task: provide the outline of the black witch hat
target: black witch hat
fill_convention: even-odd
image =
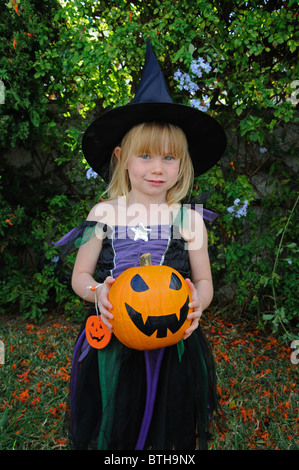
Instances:
[[[182,128],[187,138],[189,153],[193,163],[195,176],[202,174],[216,164],[223,154],[226,146],[226,137],[223,129],[217,121],[207,114],[188,106],[173,103],[162,73],[154,53],[151,48],[149,40],[147,40],[145,63],[142,77],[134,98],[129,104],[106,111],[89,126],[83,137],[82,145],[84,156],[89,164],[105,181],[109,181],[109,169],[111,156],[115,147],[119,145],[127,132],[136,125],[146,122],[167,122]]]

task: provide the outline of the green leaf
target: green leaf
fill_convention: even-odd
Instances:
[[[264,321],[268,321],[273,320],[274,316],[275,315],[267,314],[263,314],[262,317]]]
[[[30,110],[30,117],[31,121],[35,127],[39,127],[40,123],[40,116],[38,112],[34,110]]]

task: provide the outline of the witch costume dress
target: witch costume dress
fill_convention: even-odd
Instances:
[[[113,334],[110,342],[105,348],[97,350],[91,347],[86,338],[84,321],[74,349],[70,384],[71,413],[70,424],[71,440],[75,449],[130,450],[134,449],[171,450],[206,449],[209,432],[209,423],[218,410],[214,361],[209,344],[199,325],[189,338],[172,346],[149,351],[134,350],[123,345]],[[214,118],[194,108],[173,103],[155,55],[147,40],[145,63],[141,81],[131,103],[105,112],[89,125],[83,136],[82,147],[84,155],[91,168],[106,181],[110,179],[109,168],[112,151],[132,127],[140,123],[157,121],[170,123],[181,128],[186,135],[189,154],[193,164],[195,176],[206,172],[221,158],[226,146],[226,137],[223,129]],[[138,236],[138,229],[124,226],[107,226],[95,221],[86,221],[63,237],[56,245],[63,247],[65,252],[86,242],[100,229],[105,235],[94,278],[101,284],[110,274],[115,278],[126,269],[140,265],[140,254],[151,253],[153,265],[163,264],[174,268],[185,278],[190,276],[189,253],[176,224],[146,227],[148,236]]]
[[[127,450],[137,449],[172,450],[206,449],[209,435],[209,423],[217,413],[218,408],[216,392],[215,367],[210,346],[200,327],[186,340],[172,346],[149,351],[140,351],[128,348],[118,341],[114,335],[106,347],[98,350],[91,347],[86,338],[84,321],[74,349],[70,388],[71,412],[70,429],[71,439],[74,449]],[[110,227],[95,221],[85,221],[55,244],[64,248],[63,253],[86,242],[102,229],[104,233],[103,245],[97,264],[95,278],[101,284],[110,274],[115,278],[127,268],[139,266],[141,253],[150,252],[153,264],[162,264],[175,268],[185,278],[190,276],[190,268],[188,251],[176,225],[148,226],[146,237],[132,227],[120,226]]]

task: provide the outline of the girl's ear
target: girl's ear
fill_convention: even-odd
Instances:
[[[119,162],[121,153],[121,148],[122,147],[118,146],[114,149],[114,153],[116,157],[118,160]]]

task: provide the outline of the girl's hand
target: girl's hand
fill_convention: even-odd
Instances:
[[[189,287],[191,292],[192,300],[189,304],[189,308],[193,308],[193,312],[189,313],[187,317],[187,319],[193,320],[192,321],[190,326],[185,332],[185,334],[183,338],[184,340],[188,338],[193,332],[194,330],[198,328],[199,322],[199,320],[202,314],[202,310],[201,303],[199,298],[198,293],[194,285],[191,281],[191,280],[187,278],[186,281]]]
[[[103,322],[112,333],[112,331],[113,327],[109,321],[113,319],[113,315],[109,312],[108,308],[112,310],[113,306],[110,302],[108,298],[109,293],[112,285],[115,281],[115,280],[112,276],[108,276],[105,280],[103,284],[100,288],[100,292],[98,295],[98,306],[101,316],[101,318]]]

